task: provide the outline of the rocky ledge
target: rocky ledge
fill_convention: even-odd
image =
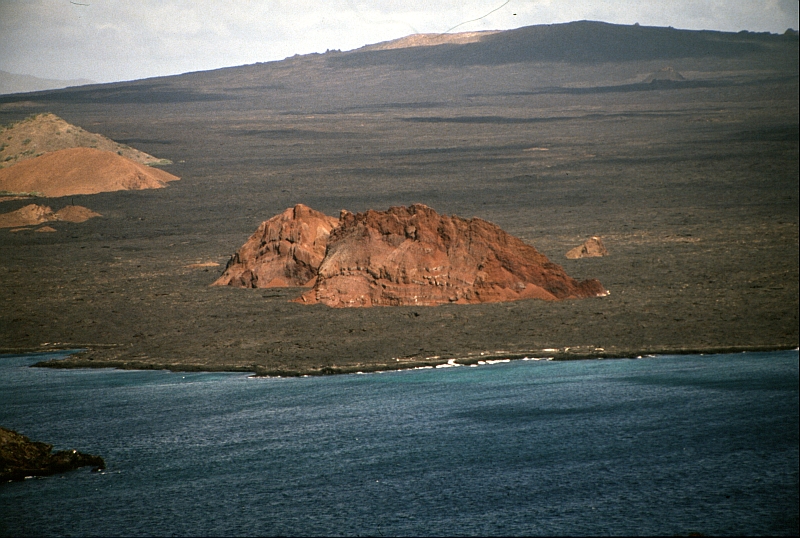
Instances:
[[[45,443],[32,441],[25,436],[13,431],[0,427],[0,482],[19,481],[31,476],[47,476],[73,470],[81,467],[92,466],[94,471],[105,469],[105,463],[102,457],[82,453],[75,450],[66,450],[52,453],[53,446]]]

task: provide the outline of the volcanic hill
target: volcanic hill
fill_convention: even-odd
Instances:
[[[49,152],[78,147],[84,147],[113,152],[137,163],[147,165],[170,164],[168,160],[160,159],[126,145],[118,143],[102,135],[86,131],[80,127],[71,124],[51,113],[41,113],[5,127],[0,127],[0,168],[7,167]]]
[[[0,171],[0,191],[15,193],[37,193],[42,196],[52,197],[126,190],[152,189],[165,187],[167,182],[180,179],[162,170],[157,169],[134,162],[112,152],[89,148],[71,148],[44,154]]]
[[[608,294],[597,280],[576,281],[535,249],[491,223],[477,218],[466,220],[456,216],[441,216],[426,205],[416,204],[409,207],[393,207],[386,211],[370,211],[354,214],[343,210],[337,227],[331,231],[325,256],[321,263],[314,288],[295,301],[310,304],[321,303],[334,307],[353,307],[484,303],[536,298],[548,300],[602,296]]]
[[[222,276],[211,285],[253,288],[289,287],[315,287],[295,301],[310,304],[321,303],[334,307],[351,307],[458,304],[511,301],[530,298],[550,300],[608,295],[597,280],[576,281],[535,249],[491,223],[477,218],[466,220],[456,216],[442,216],[423,204],[355,214],[342,210],[339,221],[299,203],[262,223],[257,230],[231,258]]]

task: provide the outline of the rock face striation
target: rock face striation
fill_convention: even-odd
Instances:
[[[12,166],[0,170],[0,191],[15,193],[37,193],[42,196],[55,197],[83,194],[92,194],[122,190],[135,190],[159,188],[165,187],[167,182],[178,180],[179,178],[164,171],[137,163],[112,152],[89,148],[70,148],[43,154],[38,157],[20,162]]]
[[[609,254],[602,241],[599,237],[594,236],[585,241],[582,245],[576,247],[568,251],[565,256],[569,259],[577,259],[591,257],[602,257]]]
[[[316,281],[317,271],[325,255],[328,238],[331,231],[337,224],[336,219],[314,210],[301,203],[262,223],[251,237],[231,258],[223,274],[213,285],[253,288],[286,287],[300,287],[313,286]]]
[[[356,214],[343,211],[337,227],[331,231],[326,254],[319,268],[314,288],[294,301],[310,304],[322,303],[332,307],[356,307],[418,305],[429,306],[450,303],[462,304],[536,299],[553,300],[600,296],[608,294],[597,280],[576,281],[534,248],[489,222],[476,218],[467,220],[454,216],[442,216],[425,205],[418,204],[407,207],[394,207],[382,212],[372,210]]]
[[[86,454],[72,450],[59,451],[52,454],[52,445],[40,442],[32,441],[25,436],[13,431],[0,427],[0,482],[24,480],[27,476],[46,476],[64,472],[91,465],[96,470],[105,469],[105,463],[102,457]]]

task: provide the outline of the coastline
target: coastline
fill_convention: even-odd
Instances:
[[[126,370],[161,370],[175,372],[209,372],[252,373],[254,377],[295,377],[337,375],[458,366],[466,366],[527,359],[560,361],[610,359],[636,359],[666,355],[707,355],[752,352],[763,352],[797,350],[799,345],[780,345],[743,345],[699,347],[659,347],[632,349],[590,349],[585,346],[558,348],[533,349],[526,352],[476,352],[458,357],[435,356],[420,358],[396,358],[392,361],[368,361],[340,366],[311,364],[288,368],[276,368],[265,365],[239,366],[221,361],[214,365],[200,365],[152,360],[96,360],[91,357],[91,350],[82,350],[61,359],[52,359],[35,363],[31,367],[62,369],[99,369],[108,368]],[[17,352],[17,354],[66,352],[70,349],[39,349]]]

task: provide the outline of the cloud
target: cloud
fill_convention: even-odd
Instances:
[[[697,29],[782,31],[791,26],[797,29],[798,1],[779,0],[736,0],[639,2],[631,0],[512,0],[503,6],[504,0],[292,0],[137,0],[81,0],[86,6],[63,0],[0,0],[0,70],[49,78],[88,78],[100,81],[125,80],[281,59],[292,55],[336,49],[346,50],[411,34],[443,32],[467,20],[456,31],[503,29],[584,19]]]

